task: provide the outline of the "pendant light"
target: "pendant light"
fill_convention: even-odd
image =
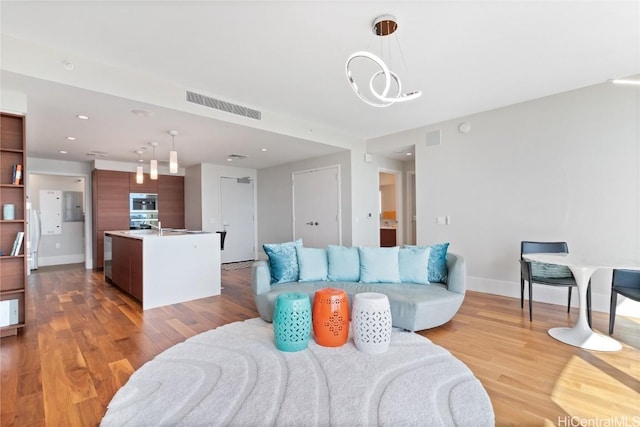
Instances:
[[[175,151],[175,136],[179,134],[177,130],[169,130],[168,132],[172,137],[172,148],[169,154],[169,165],[170,173],[174,174],[179,172],[178,171],[178,160],[177,151]]]
[[[143,170],[143,166],[142,164],[143,160],[141,156],[143,152],[142,150],[138,150],[137,149],[136,154],[138,154],[138,164],[136,168],[136,183],[139,184],[143,184],[144,180]]]
[[[157,160],[155,154],[155,149],[158,145],[158,142],[153,141],[149,143],[152,147],[152,159],[150,162],[150,179],[155,180],[159,179],[158,178],[158,169]]]
[[[359,51],[352,54],[347,60],[345,67],[346,75],[349,83],[357,96],[366,103],[375,107],[387,107],[397,103],[413,100],[421,96],[421,91],[414,91],[402,93],[402,85],[399,75],[390,69],[391,43],[388,43],[388,63],[383,62],[384,50],[384,44],[381,43],[381,56],[367,51]],[[373,33],[380,38],[389,37],[396,32],[398,26],[396,18],[391,15],[383,15],[376,18],[373,22]],[[351,67],[353,61],[364,62],[370,61],[373,68],[379,69],[370,78],[368,84],[369,90],[362,91],[356,80],[366,84],[366,79],[357,79]],[[401,58],[404,63],[404,57],[396,36],[395,36]],[[381,80],[385,85],[380,85]]]

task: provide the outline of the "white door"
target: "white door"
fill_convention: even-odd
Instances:
[[[293,194],[294,204],[293,208],[294,230],[294,239],[302,238],[304,246],[311,247],[323,248],[330,244],[341,245],[340,202],[340,183],[339,166],[327,168],[293,173]]]
[[[246,178],[234,178],[220,177],[220,195],[221,217],[223,228],[227,232],[223,250],[221,254],[221,262],[225,263],[242,261],[254,259],[254,185],[253,180]]]

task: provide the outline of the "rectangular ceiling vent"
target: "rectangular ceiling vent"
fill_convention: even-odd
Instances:
[[[257,110],[252,109],[242,106],[217,99],[193,92],[187,90],[186,95],[186,101],[207,107],[246,117],[258,120],[261,120],[261,112]]]

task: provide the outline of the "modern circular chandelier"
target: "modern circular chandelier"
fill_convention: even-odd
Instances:
[[[346,75],[350,85],[358,97],[367,104],[377,107],[387,107],[397,102],[403,102],[415,99],[421,96],[421,91],[415,91],[402,93],[402,85],[399,76],[389,68],[381,58],[374,54],[366,51],[358,51],[348,57],[345,67]],[[364,95],[358,86],[351,70],[351,62],[357,59],[364,59],[372,62],[380,69],[372,75],[369,81],[369,90],[373,98]],[[383,15],[376,18],[373,23],[373,31],[376,36],[384,37],[393,34],[397,29],[397,23],[394,17],[390,15]],[[384,86],[381,91],[375,87],[375,81],[380,78],[384,78]],[[392,85],[395,85],[394,94],[390,95]]]

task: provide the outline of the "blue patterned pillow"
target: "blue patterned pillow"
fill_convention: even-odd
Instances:
[[[430,247],[406,247],[399,249],[398,260],[399,258],[399,270],[401,282],[408,283],[429,284],[428,275],[428,266],[431,249]]]
[[[358,281],[360,277],[360,262],[358,248],[356,247],[348,247],[333,245],[329,245],[327,249],[328,261],[328,281]]]
[[[263,248],[269,259],[271,278],[271,284],[298,281],[299,277],[299,271],[296,247],[302,247],[302,240],[300,239],[293,242],[270,244],[264,244]]]
[[[398,247],[358,247],[360,259],[360,283],[400,283]]]
[[[447,261],[446,257],[449,243],[443,243],[441,244],[431,245],[431,251],[429,260],[428,273],[430,283],[436,282],[443,283],[447,282],[448,274]]]
[[[430,283],[438,282],[439,283],[446,283],[448,276],[447,259],[446,257],[449,243],[442,243],[429,246],[421,246],[405,245],[406,248],[419,247],[431,248],[428,266],[428,279]]]

